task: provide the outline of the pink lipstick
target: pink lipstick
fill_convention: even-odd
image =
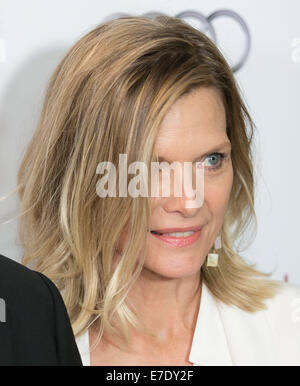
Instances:
[[[184,247],[192,244],[196,242],[199,238],[202,227],[198,226],[183,228],[168,228],[150,231],[152,235],[161,241],[166,243],[169,245],[176,247]]]

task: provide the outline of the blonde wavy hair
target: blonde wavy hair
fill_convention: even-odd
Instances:
[[[128,163],[138,160],[144,162],[149,166],[155,155],[154,150],[157,133],[164,116],[177,99],[200,87],[215,87],[222,95],[227,121],[227,133],[232,145],[232,160],[234,176],[230,200],[221,231],[222,243],[218,267],[212,269],[203,264],[200,275],[212,294],[220,301],[250,312],[266,308],[265,300],[274,296],[278,283],[243,259],[234,249],[234,243],[242,236],[249,225],[257,222],[254,209],[254,187],[252,141],[255,126],[242,99],[231,69],[218,49],[205,35],[185,22],[174,17],[160,15],[153,18],[142,16],[126,16],[99,24],[78,40],[59,63],[48,83],[39,123],[24,156],[18,172],[18,190],[20,201],[19,237],[24,253],[22,261],[26,265],[33,262],[36,270],[50,277],[62,292],[75,335],[79,336],[93,324],[97,329],[99,338],[106,331],[122,336],[129,342],[128,324],[141,329],[137,314],[126,304],[126,296],[142,270],[145,254],[151,211],[149,198],[115,197],[100,198],[96,192],[97,177],[96,169],[99,162],[110,161],[117,166],[120,152],[128,155]],[[120,237],[125,228],[128,233],[128,240],[116,268],[112,265]],[[117,320],[122,329],[116,329],[112,320]]]

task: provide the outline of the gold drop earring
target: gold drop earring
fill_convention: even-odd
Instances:
[[[216,239],[214,243],[214,247],[212,248],[212,252],[209,253],[207,257],[207,261],[206,265],[209,267],[217,267],[218,265],[218,261],[219,255],[216,250],[221,249],[222,245],[221,238],[220,234]]]

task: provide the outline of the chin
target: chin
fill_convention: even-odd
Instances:
[[[169,256],[164,256],[162,255],[158,258],[147,258],[145,262],[143,270],[145,274],[150,274],[158,276],[162,278],[182,278],[200,274],[200,270],[203,263],[203,259],[199,259],[199,255],[181,256],[182,257]]]

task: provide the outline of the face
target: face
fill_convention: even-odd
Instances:
[[[182,97],[175,103],[166,115],[161,125],[155,146],[155,150],[158,157],[170,163],[177,161],[183,166],[183,162],[192,162],[201,161],[204,169],[204,200],[202,206],[198,208],[186,208],[186,201],[192,198],[185,195],[184,188],[182,197],[176,197],[172,191],[172,184],[170,185],[171,193],[169,197],[163,197],[151,198],[152,211],[151,222],[151,230],[148,235],[148,248],[144,269],[161,276],[171,278],[178,278],[197,274],[205,260],[208,253],[221,229],[229,200],[233,181],[233,172],[231,158],[231,145],[226,132],[226,119],[225,110],[219,93],[213,88],[200,88],[188,95]],[[180,231],[185,232],[191,229],[195,229],[194,233],[182,234],[173,234]]]

